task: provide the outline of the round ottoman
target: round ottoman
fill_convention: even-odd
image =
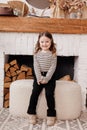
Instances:
[[[57,119],[64,120],[70,120],[78,118],[80,116],[82,105],[81,89],[80,87],[77,83],[70,81],[56,81],[55,98],[55,102],[57,115]],[[19,116],[28,117],[27,110],[29,103],[30,97],[32,90],[33,80],[31,79],[25,79],[23,80],[17,80],[13,82],[12,83],[10,87],[10,105],[9,109],[11,114],[14,115]],[[46,115],[47,105],[44,92],[45,91],[44,88],[40,95],[38,100],[37,109],[37,116],[40,118],[46,118]]]

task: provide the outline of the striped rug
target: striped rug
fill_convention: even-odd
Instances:
[[[50,127],[46,125],[46,120],[38,119],[37,120],[37,124],[35,125],[29,124],[28,118],[18,117],[17,117],[10,115],[9,110],[10,109],[4,108],[1,110],[0,111],[0,130],[87,130],[87,111],[86,111],[83,113],[82,113],[80,118],[75,120],[73,120],[67,121],[69,120],[63,121],[60,120],[56,121],[56,122],[54,126],[50,126]]]

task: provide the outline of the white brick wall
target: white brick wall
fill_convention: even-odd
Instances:
[[[83,107],[84,109],[85,100],[85,96],[87,85],[87,54],[86,49],[87,51],[87,45],[86,40],[87,42],[87,37],[86,35],[74,34],[53,34],[53,36],[54,40],[57,45],[57,54],[60,56],[76,56],[75,60],[74,73],[74,79],[81,85],[83,98]],[[38,33],[14,33],[0,32],[0,107],[2,107],[3,101],[3,92],[4,74],[4,64],[5,56],[11,54],[16,55],[14,54],[25,55],[33,55],[33,53],[34,47],[38,37]]]
[[[3,52],[1,50],[0,53],[0,109],[3,105],[3,93],[4,79],[4,56],[5,56]]]
[[[27,54],[32,55],[33,53],[34,46],[37,40],[38,34],[34,33],[13,33],[1,32],[0,35],[0,50],[4,52],[6,53],[4,54]],[[78,56],[79,54],[80,39],[80,35],[75,35],[59,34],[53,34],[53,36],[54,40],[57,45],[57,49],[58,55],[73,56],[73,55]]]

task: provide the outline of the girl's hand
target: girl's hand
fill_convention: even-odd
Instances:
[[[36,82],[38,83],[39,86],[41,82],[41,81]]]
[[[39,83],[44,84],[48,83],[44,80],[43,80]]]
[[[41,78],[38,82],[37,81],[38,85],[40,85],[44,77],[42,75]]]
[[[41,84],[42,80],[42,79],[37,82],[39,86]]]

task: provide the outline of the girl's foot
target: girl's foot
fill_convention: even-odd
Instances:
[[[54,125],[55,123],[56,117],[47,117],[47,125],[50,126]]]
[[[36,125],[36,115],[30,114],[29,115],[29,123],[34,125],[35,123]]]

